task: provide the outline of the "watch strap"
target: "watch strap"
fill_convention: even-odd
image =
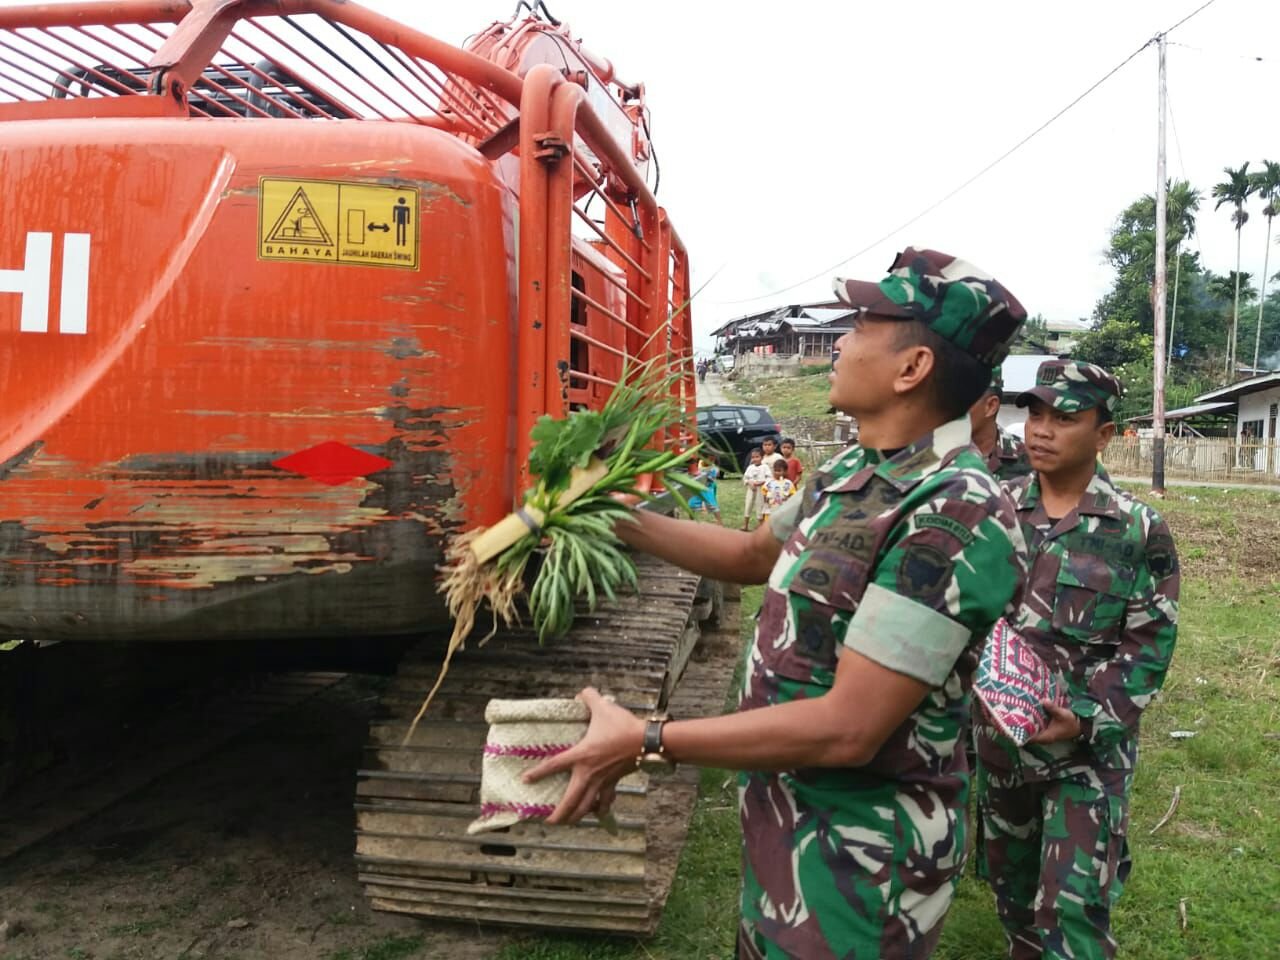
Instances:
[[[664,715],[656,715],[649,718],[645,727],[642,745],[642,754],[663,754],[662,735],[662,728],[669,718]]]
[[[637,768],[656,768],[663,767],[674,768],[675,764],[665,753],[662,737],[663,726],[670,718],[664,714],[654,714],[647,719],[643,734],[641,751],[637,758]]]

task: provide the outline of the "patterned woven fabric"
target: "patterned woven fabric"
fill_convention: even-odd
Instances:
[[[509,827],[523,820],[544,818],[552,813],[568,785],[569,773],[556,774],[533,784],[525,784],[521,779],[524,773],[546,758],[562,752],[579,741],[586,733],[590,715],[587,706],[575,699],[504,700],[492,699],[486,707],[485,718],[490,726],[482,760],[481,815],[468,826],[468,834]]]
[[[1020,746],[1046,726],[1048,717],[1040,704],[1047,699],[1066,707],[1067,702],[1058,679],[1024,639],[1002,618],[996,624],[984,647],[974,682],[974,691],[985,712],[1003,734]]]

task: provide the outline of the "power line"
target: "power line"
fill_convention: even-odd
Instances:
[[[853,254],[802,280],[785,287],[757,296],[731,301],[716,301],[723,305],[733,305],[747,303],[769,298],[789,291],[821,277],[869,252],[932,212],[979,179],[1026,144],[1076,105],[1153,43],[1153,39],[1146,42],[1077,97],[1026,136],[974,174],[932,204]]]
[[[1230,53],[1218,50],[1209,49],[1179,42],[1170,41],[1168,45],[1222,59],[1236,60],[1271,67],[1275,66],[1276,61],[1259,55],[1247,55]]]
[[[800,281],[758,296],[726,301],[714,301],[717,305],[728,306],[744,304],[772,298],[780,294],[788,292],[822,277],[869,252],[928,215],[975,182],[1029,142],[1068,112],[1165,34],[1173,31],[1213,4],[1216,0],[1207,1],[1163,32],[1148,40],[1074,99],[1010,148],[932,204],[856,252]]]
[[[1180,169],[1183,181],[1190,185],[1190,180],[1188,175],[1180,142],[1172,100],[1172,96],[1166,90],[1166,104],[1169,114],[1170,124],[1173,134]],[[1200,240],[1198,225],[1191,235],[1195,241],[1199,258],[1202,265],[1204,261]]]
[[[1165,30],[1162,35],[1166,35],[1181,26],[1207,8],[1213,4],[1217,0],[1206,0],[1206,2],[1188,14],[1172,26]]]

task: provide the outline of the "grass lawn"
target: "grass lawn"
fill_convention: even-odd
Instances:
[[[741,402],[766,405],[775,418],[825,416],[829,406],[827,401],[830,385],[827,375],[830,371],[829,365],[804,368],[803,374],[795,377],[748,380],[723,381],[725,392]]]
[[[1122,955],[1139,959],[1251,960],[1280,955],[1280,635],[1280,493],[1179,487],[1158,507],[1172,526],[1184,565],[1179,646],[1163,692],[1145,714],[1129,834],[1135,869],[1113,917]],[[503,960],[669,960],[730,958],[737,913],[739,842],[735,791],[729,774],[707,769],[688,845],[659,934],[648,942],[567,937],[527,937],[500,955]],[[1003,939],[988,889],[968,872],[961,884],[934,960],[988,960],[1003,955]],[[741,513],[741,483],[734,479],[721,483],[720,497],[726,523],[737,527]],[[768,388],[770,407],[819,384],[825,405],[825,381],[815,376]],[[759,588],[744,591],[743,634],[749,638],[760,597]],[[1152,834],[1179,786],[1181,801],[1171,820]],[[1172,731],[1193,731],[1191,738],[1173,739]],[[795,415],[818,415],[812,404]]]

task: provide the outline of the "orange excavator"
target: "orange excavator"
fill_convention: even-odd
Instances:
[[[641,932],[652,929],[666,889],[656,881],[645,830],[658,788],[639,775],[618,803],[620,830],[530,827],[480,841],[464,834],[476,801],[484,703],[489,697],[567,694],[592,681],[637,710],[659,709],[672,696],[707,606],[696,579],[659,564],[644,564],[641,593],[581,619],[569,637],[547,648],[515,629],[457,661],[427,723],[403,746],[404,729],[439,661],[447,625],[434,572],[449,535],[505,516],[526,486],[530,430],[538,416],[601,406],[630,358],[665,357],[685,373],[673,386],[684,409],[694,408],[688,253],[652,190],[656,172],[643,86],[626,83],[547,15],[491,25],[461,49],[344,0],[116,0],[0,8],[0,410],[0,635],[43,644],[324,641],[357,638],[369,644],[421,636],[389,689],[358,778],[356,860],[375,907],[433,916]]]

